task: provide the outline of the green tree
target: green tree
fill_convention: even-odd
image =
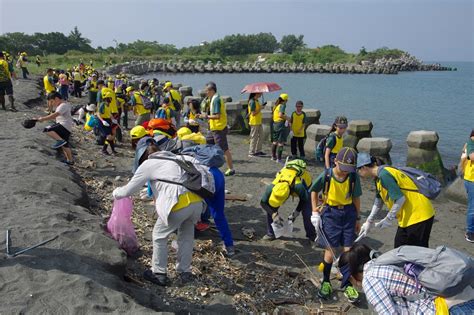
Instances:
[[[284,53],[291,54],[296,50],[305,47],[304,39],[304,35],[300,35],[297,37],[294,35],[286,35],[284,36],[283,36],[280,42],[280,47]]]
[[[93,51],[93,48],[90,46],[91,42],[89,39],[83,37],[81,32],[79,31],[77,26],[75,26],[73,30],[70,33],[68,37],[71,42],[71,49],[75,49],[80,51],[89,52]]]

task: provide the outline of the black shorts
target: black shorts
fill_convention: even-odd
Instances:
[[[226,126],[223,130],[219,130],[209,131],[206,137],[206,140],[207,144],[215,144],[219,145],[221,149],[225,152],[229,149],[228,144],[227,137],[228,129]]]
[[[394,243],[394,248],[397,248],[403,245],[408,245],[424,247],[429,247],[429,239],[432,227],[434,220],[434,216],[429,219],[412,225],[404,228],[398,227],[395,238]]]
[[[71,133],[65,127],[58,123],[55,123],[55,124],[48,126],[45,128],[44,128],[43,132],[48,132],[53,131],[57,133],[62,139],[66,141],[69,142],[70,135]],[[70,146],[68,142],[65,146],[66,147]]]
[[[4,82],[0,82],[0,96],[3,95],[13,95],[13,86],[11,80]]]

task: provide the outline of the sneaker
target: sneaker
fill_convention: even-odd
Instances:
[[[200,231],[201,232],[208,230],[210,228],[210,224],[205,222],[198,222],[195,226],[196,230]]]
[[[473,243],[474,243],[474,233],[470,232],[467,232],[465,235],[466,242],[467,241]]]
[[[61,162],[67,165],[71,165],[70,166],[74,165],[74,161],[62,160]]]
[[[330,283],[325,281],[326,282],[322,282],[320,290],[318,292],[318,296],[321,298],[325,299],[329,299],[332,293],[332,287]]]
[[[248,156],[249,158],[256,157],[257,157],[257,156],[256,152],[255,154],[253,153],[249,153]]]
[[[271,235],[267,234],[263,236],[262,239],[264,241],[272,241],[276,239],[274,235]]]
[[[225,248],[226,252],[226,256],[229,257],[229,258],[234,256],[235,255],[235,251],[234,246],[229,246]]]
[[[344,295],[348,300],[351,303],[357,303],[359,300],[359,294],[358,292],[353,286],[349,285],[345,288],[344,293]]]
[[[184,273],[180,273],[179,276],[180,283],[183,284],[188,283],[193,281],[195,277],[194,276],[191,272],[182,272]]]
[[[271,161],[277,161],[277,157],[273,156],[271,157]]]
[[[52,149],[56,149],[60,148],[66,144],[67,144],[67,141],[63,140],[58,140],[52,147]]]
[[[152,273],[154,272],[150,269],[148,269],[143,273],[144,279],[145,279],[151,282],[160,286],[166,286],[168,282],[168,279],[166,274],[158,273]]]
[[[101,152],[103,155],[110,156],[110,153],[106,150],[102,150]]]
[[[117,156],[119,154],[116,150],[112,150],[112,155]]]
[[[228,169],[224,174],[226,175],[224,176],[231,176],[235,175],[235,170]]]
[[[11,107],[11,109],[9,109],[13,112],[18,112],[18,111],[15,107]]]
[[[282,160],[281,159],[277,159],[276,162],[276,163],[281,164],[283,164],[286,163]]]

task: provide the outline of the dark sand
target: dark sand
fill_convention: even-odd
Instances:
[[[38,115],[40,108],[21,105],[44,106],[45,102],[38,99],[39,91],[36,81],[22,81],[15,89],[19,113],[0,111],[1,170],[3,174],[0,187],[3,197],[0,202],[2,221],[0,230],[1,254],[0,281],[1,285],[0,313],[58,313],[143,313],[156,311],[225,312],[236,312],[287,310],[303,313],[320,309],[329,313],[339,307],[352,313],[368,313],[368,308],[364,300],[356,307],[349,307],[341,292],[337,292],[335,301],[321,302],[315,295],[317,288],[308,280],[309,274],[296,254],[301,257],[318,278],[322,275],[314,268],[322,261],[322,250],[312,248],[305,240],[301,217],[296,220],[294,237],[269,242],[259,241],[265,233],[265,215],[258,205],[265,186],[261,179],[270,180],[281,167],[267,158],[248,158],[248,137],[234,135],[229,138],[237,175],[226,180],[227,189],[233,194],[250,194],[248,201],[227,201],[226,214],[236,241],[237,256],[229,260],[220,255],[219,234],[212,229],[198,235],[193,272],[198,275],[197,281],[185,286],[176,286],[173,268],[169,268],[174,286],[165,289],[147,283],[141,276],[145,267],[149,267],[151,256],[151,232],[154,223],[152,206],[136,197],[134,221],[140,240],[141,250],[136,257],[127,259],[116,243],[104,233],[103,226],[111,210],[111,192],[114,187],[125,184],[129,178],[133,154],[125,144],[118,148],[120,156],[103,158],[99,153],[100,147],[96,146],[91,136],[78,128],[73,138],[76,165],[70,168],[59,162],[50,146],[54,141],[41,133],[41,125],[29,130],[20,127],[21,119]],[[442,196],[434,202],[437,213],[430,241],[431,247],[445,244],[474,255],[474,246],[464,240],[466,206],[449,201]],[[57,240],[16,258],[6,258],[4,232],[7,228],[13,230],[13,247],[23,248],[57,235]],[[394,228],[382,231],[374,231],[364,242],[383,251],[393,248]],[[370,210],[374,196],[374,185],[363,180],[362,213]],[[297,203],[289,201],[281,208],[284,217],[292,212]],[[255,229],[255,237],[251,241],[242,234],[242,227]],[[299,304],[278,306],[279,302],[290,296]],[[309,170],[314,178],[323,169],[310,164]],[[280,281],[288,280],[297,279],[286,290]],[[296,299],[292,291],[304,294]],[[339,286],[338,280],[333,280],[333,287]],[[73,99],[74,104],[87,101]],[[218,276],[224,270],[228,277]]]

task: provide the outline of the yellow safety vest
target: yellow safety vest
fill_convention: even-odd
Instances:
[[[305,114],[302,112],[301,114],[297,114],[295,111],[292,115],[292,125],[291,125],[294,137],[304,137],[304,128],[301,127],[304,125],[304,121]],[[300,132],[300,128],[302,129]]]
[[[350,190],[350,176],[347,176],[343,182],[339,182],[331,173],[332,178],[330,180],[329,188],[328,190],[326,203],[330,206],[343,206],[352,204],[353,200],[352,195],[349,194]]]
[[[133,97],[135,98],[135,102],[134,111],[137,115],[143,115],[151,112],[147,108],[146,110],[143,104],[140,92],[134,92]]]
[[[434,216],[435,211],[430,200],[422,194],[417,191],[417,187],[411,179],[400,170],[390,167],[383,168],[392,175],[400,188],[402,193],[405,197],[405,203],[398,213],[397,216],[399,227],[404,228],[429,219]],[[376,186],[380,196],[388,209],[391,209],[395,201],[390,199],[387,189],[382,186],[380,179],[376,179]]]
[[[336,143],[334,147],[331,151],[332,154],[336,154],[342,149],[343,145],[343,138],[338,136],[335,134]]]
[[[468,181],[474,182],[474,162],[470,160],[467,160],[466,163],[464,171],[464,179]]]
[[[249,118],[249,125],[254,126],[263,124],[262,123],[262,119],[261,106],[258,100],[255,100],[255,111],[258,112],[256,115],[253,115],[249,104],[248,108]]]
[[[88,89],[92,92],[98,92],[98,88],[97,83],[98,81],[91,80],[90,83],[90,89]]]
[[[274,109],[273,114],[273,122],[284,122],[285,120],[284,118],[280,118],[279,114],[280,112],[280,106],[283,104],[281,104],[277,105]]]
[[[211,131],[218,130],[222,130],[226,128],[227,126],[227,115],[225,105],[222,99],[217,95],[219,94],[216,94],[212,97],[211,102],[211,110],[212,108],[212,104],[213,104],[216,97],[219,97],[220,107],[220,118],[218,119],[210,119],[209,122],[210,129]]]
[[[54,85],[50,83],[48,76],[49,75],[45,75],[43,79],[44,87],[47,94],[48,92],[48,94],[56,91],[56,89]]]

